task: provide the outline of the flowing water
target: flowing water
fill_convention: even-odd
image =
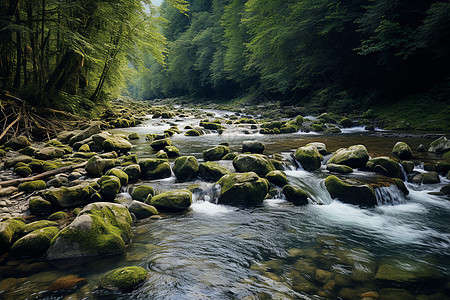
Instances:
[[[198,185],[193,204],[188,212],[142,221],[135,226],[133,240],[123,256],[101,257],[90,259],[50,262],[31,260],[4,260],[0,266],[0,298],[11,299],[41,298],[48,299],[361,299],[364,292],[375,292],[383,299],[445,299],[449,298],[450,252],[450,201],[427,194],[450,182],[441,176],[441,185],[420,185],[407,183],[410,194],[406,197],[395,187],[381,187],[376,190],[378,206],[368,210],[332,200],[324,186],[324,179],[328,174],[325,168],[313,173],[295,168],[286,171],[290,184],[304,188],[311,195],[310,204],[302,207],[296,207],[283,200],[280,193],[257,207],[246,208],[214,204],[219,192],[214,184],[200,181],[177,183],[175,177],[149,182],[156,190],[178,189],[194,184]],[[239,151],[243,140],[258,140],[266,144],[268,154],[281,153],[289,159],[293,149],[313,141],[325,142],[329,151],[355,144],[365,144],[372,156],[390,153],[392,146],[400,139],[371,136],[360,128],[349,133],[329,136],[302,133],[271,136],[242,133],[246,130],[251,132],[250,126],[246,126],[222,135],[213,133],[198,137],[186,137],[180,134],[172,137],[173,144],[180,149],[180,155],[193,155],[200,159],[203,150],[226,141],[232,150]],[[149,269],[150,276],[144,285],[130,294],[97,290],[96,286],[103,274],[115,267],[137,265]],[[57,294],[44,291],[58,277],[73,274],[87,279],[87,284],[77,290]],[[118,132],[161,133],[171,125],[161,120],[150,120],[142,126]],[[133,142],[135,146],[132,151],[141,157],[152,156],[148,142],[143,139]],[[426,145],[431,141],[414,138],[403,139],[414,149],[421,143]],[[170,120],[181,129],[198,119]],[[375,175],[357,171],[352,176],[360,179],[371,178]],[[435,159],[427,154],[422,154],[420,160]],[[231,162],[221,162],[231,168]]]

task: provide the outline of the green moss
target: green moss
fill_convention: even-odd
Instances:
[[[348,174],[353,172],[353,169],[350,167],[345,165],[341,165],[330,163],[332,164],[327,164],[327,170],[330,170],[328,171],[342,174]]]
[[[226,154],[230,153],[230,151],[229,147],[221,145],[203,151],[203,157],[205,161],[214,161],[221,160]]]
[[[168,157],[171,158],[178,157],[179,155],[179,149],[175,148],[177,147],[171,146],[168,146],[164,147],[164,152],[166,152]]]
[[[147,271],[141,267],[134,266],[132,267],[118,268],[107,273],[100,282],[100,286],[104,288],[117,288],[125,292],[129,292],[131,291],[140,285],[147,279],[148,275]]]
[[[19,163],[15,166],[14,172],[17,174],[22,177],[26,177],[32,174],[32,169],[27,166],[19,166],[18,168]]]
[[[239,154],[233,161],[233,165],[237,172],[255,172],[259,176],[264,177],[270,172],[275,170],[275,168],[270,160],[267,156],[259,154]]]
[[[185,136],[200,136],[201,134],[198,130],[194,129],[192,129],[188,130],[185,134]]]
[[[48,217],[48,220],[53,221],[62,220],[67,218],[68,216],[65,212],[61,211],[57,211],[59,212],[56,212],[52,214]]]
[[[197,159],[193,156],[184,156],[177,158],[174,163],[173,170],[173,171],[178,180],[184,181],[187,180],[192,179],[197,177],[199,173],[199,165]]]
[[[46,220],[39,220],[25,225],[22,229],[22,234],[25,235],[34,231],[42,228],[54,226],[58,226],[58,223],[52,221]]]
[[[150,204],[155,207],[159,211],[163,211],[174,212],[183,211],[189,208],[192,203],[192,193],[187,190],[179,190],[177,191],[173,191],[165,192],[155,196],[150,200]]]
[[[348,149],[342,148],[338,149],[332,156],[328,162],[328,163],[341,164],[346,165],[353,168],[360,168],[365,167],[366,163],[369,159],[369,155],[367,150],[365,146],[361,145],[352,145]]]
[[[378,157],[373,159],[372,159],[367,162],[366,167],[372,171],[376,172],[389,177],[398,178],[403,178],[403,174],[399,165],[398,162],[388,157]],[[379,166],[383,168],[376,167]]]
[[[33,181],[25,182],[19,185],[18,187],[20,191],[31,192],[38,190],[41,190],[46,188],[46,183],[42,180],[37,180]]]
[[[145,202],[146,200],[149,196],[150,194],[150,198],[155,194],[154,190],[151,186],[147,185],[141,185],[134,188],[133,189],[131,194],[132,198],[133,199],[138,201]]]
[[[343,126],[345,128],[349,128],[353,126],[353,121],[351,119],[347,118],[342,118],[340,121],[341,126]]]
[[[130,140],[135,140],[140,139],[140,135],[139,134],[134,132],[134,133],[129,134],[128,137]]]
[[[316,147],[312,145],[308,145],[310,146],[300,147],[296,150],[295,155],[296,160],[300,163],[305,170],[309,171],[313,171],[319,168],[320,168],[323,158]]]
[[[377,204],[375,194],[373,188],[367,185],[351,184],[353,183],[346,182],[333,175],[327,177],[325,181],[325,185],[332,198],[337,199],[343,202],[355,205],[366,206],[373,206]]]
[[[214,180],[214,181],[218,180],[223,176],[232,172],[227,168],[214,162],[209,161],[207,162],[201,163],[199,166],[199,172],[202,178],[208,180]]]
[[[29,200],[29,208],[32,214],[38,214],[36,215],[42,214],[46,214],[50,213],[52,209],[52,205],[49,201],[45,200],[40,197],[36,197]]]
[[[8,250],[12,242],[14,242],[22,230],[25,225],[22,221],[14,219],[7,219],[7,220],[0,222],[0,252],[2,252]]]
[[[87,153],[91,151],[90,148],[91,147],[87,144],[83,144],[78,150],[80,152],[82,152]]]
[[[17,241],[13,245],[11,249],[11,254],[17,257],[30,256],[41,256],[46,252],[50,245],[51,241],[56,235],[59,231],[58,227],[51,226],[53,227],[49,227],[38,229],[28,234]]]
[[[277,170],[276,171],[272,171],[270,172],[266,175],[266,179],[271,183],[277,186],[278,186],[282,187],[286,185],[288,181],[286,175],[283,171]]]
[[[295,205],[304,205],[308,204],[308,198],[309,196],[306,192],[299,188],[294,187],[290,185],[287,185],[283,187],[283,193],[288,201],[293,203]]]
[[[268,192],[268,183],[266,179],[260,178],[255,172],[249,172],[245,173],[233,173],[225,175],[217,182],[221,187],[221,194],[219,198],[219,203],[242,205],[253,205],[262,203]]]
[[[166,138],[164,139],[154,140],[150,145],[153,149],[157,151],[162,150],[167,146],[172,146],[172,143],[170,139]]]
[[[102,196],[102,198],[107,199],[114,199],[115,195],[119,192],[121,187],[121,183],[119,178],[115,176],[110,175],[112,176],[103,175],[98,182],[100,186],[100,192]]]
[[[114,176],[118,178],[119,178],[120,182],[122,186],[128,184],[128,178],[129,178],[127,174],[123,170],[117,169],[109,169],[111,170],[107,171],[105,175],[110,176]]]
[[[172,173],[171,170],[170,165],[167,160],[161,159],[144,159],[139,162],[139,165],[141,169],[141,177],[148,179],[159,179],[166,178],[170,177]]]

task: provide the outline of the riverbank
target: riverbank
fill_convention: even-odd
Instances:
[[[145,298],[169,298],[170,291],[160,286],[166,279],[175,284],[180,279],[171,272],[172,268],[190,278],[202,269],[192,262],[194,258],[178,252],[175,256],[169,254],[178,247],[196,248],[195,252],[223,247],[217,239],[225,234],[228,244],[237,236],[253,244],[250,257],[243,256],[239,249],[230,249],[230,257],[220,252],[208,272],[219,272],[229,261],[237,263],[235,270],[250,277],[239,277],[230,269],[219,288],[204,287],[217,297],[239,282],[241,291],[234,291],[241,299],[247,294],[262,296],[267,290],[256,287],[268,281],[268,291],[284,286],[283,296],[295,298],[301,295],[351,299],[399,294],[440,298],[448,292],[445,279],[430,271],[426,262],[412,272],[395,265],[395,269],[386,269],[386,260],[370,250],[363,240],[359,241],[358,259],[347,258],[355,250],[341,233],[334,237],[311,233],[308,244],[303,244],[286,231],[289,241],[275,241],[267,248],[254,231],[246,227],[243,231],[220,222],[228,218],[234,224],[250,213],[257,214],[251,224],[271,224],[281,217],[293,222],[288,215],[299,216],[308,224],[296,224],[291,230],[307,231],[316,226],[327,228],[323,220],[307,218],[304,211],[318,211],[319,204],[348,215],[343,221],[352,229],[365,214],[375,214],[371,224],[396,207],[408,210],[410,204],[424,205],[430,214],[438,211],[435,202],[446,210],[449,179],[448,142],[442,138],[437,142],[425,137],[404,137],[407,144],[397,144],[397,137],[383,138],[376,135],[384,132],[367,130],[353,119],[348,127],[327,114],[319,118],[294,116],[268,122],[248,112],[201,110],[179,107],[148,106],[138,103],[132,108],[122,108],[120,113],[76,131],[61,133],[53,141],[30,144],[22,138],[2,145],[2,244],[13,248],[0,258],[0,267],[9,277],[1,277],[0,282],[5,297],[42,294],[49,298],[57,294],[87,297],[96,293],[111,295],[110,285],[102,285],[100,280],[111,268],[109,254],[121,261],[115,267],[134,265],[144,266],[145,276],[133,289]],[[65,266],[71,259],[92,256],[101,261],[99,270],[89,274],[89,263],[82,268],[65,268],[55,271],[55,261]],[[448,267],[442,263],[450,254],[438,245],[431,246],[426,242],[440,273],[448,274]],[[448,234],[440,222],[433,226],[427,217],[423,226],[432,226],[437,238],[445,240]],[[72,274],[70,288],[49,289],[54,282]],[[44,228],[47,239],[37,249],[30,241]],[[220,216],[212,229],[201,215]],[[26,179],[53,170],[58,173],[25,183]],[[356,266],[363,259],[368,268],[362,275]],[[277,223],[270,231],[276,232],[290,223]],[[414,224],[411,236],[424,233]],[[386,232],[377,227],[376,231],[392,243]],[[401,236],[403,223],[391,231]],[[407,278],[402,280],[394,276],[400,269]],[[175,293],[194,292],[179,282],[183,288]],[[15,290],[17,286],[28,280],[28,288]],[[6,187],[4,182],[10,180],[22,183]],[[36,280],[42,272],[49,274],[48,279]],[[202,283],[193,278],[189,284],[200,287]],[[413,283],[419,286],[419,292],[408,287]],[[106,123],[120,128],[105,130]],[[203,250],[202,243],[214,245]],[[125,290],[116,297],[127,297]],[[34,266],[21,271],[27,263]],[[400,287],[399,291],[390,290],[392,286]],[[208,234],[208,229],[222,234]],[[425,152],[417,151],[421,143]],[[396,255],[391,259],[406,258]],[[440,285],[430,285],[430,280]]]

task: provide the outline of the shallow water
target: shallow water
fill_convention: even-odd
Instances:
[[[157,190],[178,189],[196,183],[204,193],[195,195],[196,200],[187,213],[163,216],[159,219],[149,219],[135,225],[133,241],[122,256],[54,262],[0,259],[0,299],[240,299],[360,299],[360,294],[372,291],[387,299],[408,299],[400,296],[436,295],[438,300],[449,298],[450,259],[450,202],[440,197],[429,195],[428,191],[435,191],[449,181],[442,177],[443,184],[426,186],[407,183],[410,195],[403,199],[395,190],[385,189],[378,193],[392,196],[393,202],[370,209],[364,209],[333,200],[324,187],[324,179],[329,174],[325,169],[312,173],[296,169],[286,171],[290,184],[305,188],[311,195],[311,205],[296,207],[281,199],[268,199],[260,207],[246,208],[214,204],[214,184],[197,181],[179,184],[174,177],[149,183]],[[370,136],[368,132],[360,132],[327,136],[303,133],[280,135],[243,134],[242,130],[251,130],[249,125],[222,135],[213,133],[198,137],[175,136],[171,139],[182,155],[193,155],[201,159],[203,150],[227,141],[232,150],[240,152],[243,140],[259,140],[266,144],[267,154],[282,153],[288,158],[291,151],[312,141],[325,142],[329,151],[355,144],[365,144],[372,156],[390,153],[392,147],[399,139]],[[130,294],[96,290],[96,286],[104,273],[114,268],[137,264],[149,270],[150,276],[146,284]],[[72,274],[87,278],[87,284],[77,290],[54,294],[44,291],[56,278]],[[143,126],[117,132],[160,133],[171,126],[167,122],[150,120]],[[131,151],[142,157],[153,155],[148,142],[141,137]],[[408,138],[403,140],[414,149],[421,143],[428,145],[430,140]],[[180,129],[189,124],[198,124],[198,120],[189,119],[170,122],[179,124]],[[418,160],[432,160],[437,158],[426,153],[418,156]],[[388,281],[382,274],[386,269],[394,274]],[[363,172],[355,172],[357,177],[374,176]],[[232,162],[221,162],[230,167]]]

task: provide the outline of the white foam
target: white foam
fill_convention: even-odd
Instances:
[[[367,129],[366,131],[365,126],[354,126],[356,127],[344,128],[340,128],[342,133],[354,133],[363,132],[367,132]]]
[[[206,201],[198,201],[200,202],[196,202],[191,205],[191,208],[194,212],[208,215],[213,216],[229,213],[234,211],[234,209],[228,206],[221,205],[217,205]]]

